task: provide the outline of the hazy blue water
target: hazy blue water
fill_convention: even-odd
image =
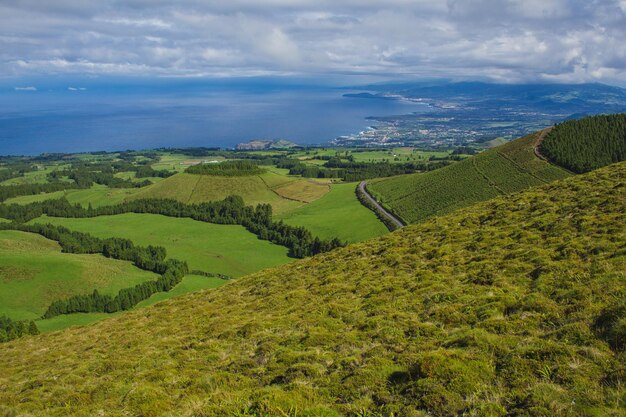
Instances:
[[[175,147],[212,146],[229,147],[251,139],[286,139],[303,144],[324,143],[339,136],[358,132],[369,125],[365,117],[408,113],[424,110],[422,105],[394,101],[348,98],[342,97],[344,91],[311,89],[261,92],[231,91],[223,89],[211,92],[177,94],[172,92],[159,94],[141,93],[106,94],[87,91],[79,92],[13,92],[0,95],[0,154],[37,154],[45,152],[75,152],[105,150],[146,149],[160,147]]]

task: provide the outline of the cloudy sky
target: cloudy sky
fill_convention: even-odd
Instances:
[[[462,79],[488,79],[504,82],[539,81],[577,82],[594,81],[626,85],[626,0],[177,0],[0,0],[0,78],[60,75],[207,77],[252,76],[346,77],[360,75],[383,79],[446,77]]]

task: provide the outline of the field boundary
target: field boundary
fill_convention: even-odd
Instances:
[[[273,193],[280,198],[287,200],[305,204],[308,204],[308,202],[301,200],[284,196],[278,193],[274,188],[270,187],[262,176],[258,176],[258,177],[264,184],[268,190],[269,190]],[[281,184],[280,186],[286,185],[292,183],[290,182],[289,182],[285,184]]]
[[[356,188],[356,193],[359,200],[363,205],[373,211],[377,216],[390,231],[392,231],[405,226],[405,224],[395,216],[388,211],[370,195],[366,188],[367,182],[365,181],[361,181]]]
[[[472,166],[475,171],[486,181],[491,188],[493,188],[498,191],[501,195],[505,195],[506,193],[482,171],[479,169],[476,163],[476,158],[472,158]]]

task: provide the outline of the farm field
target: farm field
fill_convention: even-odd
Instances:
[[[175,175],[153,185],[143,188],[129,196],[129,199],[150,198],[171,198],[186,203],[197,203],[214,200],[220,200],[230,195],[236,194],[241,196],[247,205],[256,205],[260,203],[268,203],[272,205],[274,213],[278,214],[287,212],[303,205],[299,198],[318,198],[329,189],[323,184],[313,185],[306,179],[285,176],[275,171],[268,171],[260,175],[233,177],[198,175],[183,173]],[[283,188],[282,197],[275,189]]]
[[[207,277],[195,275],[187,275],[182,279],[181,283],[168,292],[162,292],[154,294],[148,299],[141,302],[134,309],[146,307],[168,299],[174,298],[188,293],[206,289],[216,288],[229,282],[219,278]],[[117,316],[126,312],[111,313],[113,314],[101,313],[79,313],[57,316],[49,319],[37,320],[36,325],[41,332],[47,332],[61,330],[69,327],[86,325]]]
[[[565,170],[535,157],[534,146],[538,137],[536,133],[495,148],[438,170],[421,174],[413,174],[374,180],[368,186],[368,190],[385,206],[408,223],[419,222],[429,217],[448,213],[456,209],[463,207],[501,195],[517,192],[533,186],[541,185],[571,175]]]
[[[182,154],[172,153],[159,153],[160,160],[150,165],[154,170],[164,170],[182,172],[190,166],[187,162],[194,163],[201,162],[205,160],[212,161],[212,160],[221,161],[225,159],[220,156],[196,157]]]
[[[150,214],[127,213],[119,215],[90,218],[69,218],[41,217],[30,222],[35,223],[50,223],[64,226],[72,230],[88,233],[99,238],[117,237],[126,238],[141,246],[153,245],[166,247],[168,257],[187,261],[190,269],[222,274],[237,277],[266,268],[290,262],[291,258],[287,257],[287,248],[259,239],[240,225],[220,225],[201,222],[186,218],[176,218]]]
[[[296,180],[284,185],[282,185],[273,189],[278,195],[284,198],[300,201],[306,203],[310,203],[322,197],[330,191],[330,186],[328,182],[324,183],[313,180]]]
[[[0,314],[16,320],[35,319],[43,314],[51,302],[78,294],[89,293],[96,289],[105,294],[115,295],[122,288],[127,288],[148,280],[156,279],[157,275],[137,268],[129,262],[111,259],[100,255],[72,254],[62,253],[59,244],[36,234],[14,231],[0,231]]]
[[[356,242],[382,235],[388,231],[372,211],[364,207],[358,200],[355,193],[356,183],[348,183],[344,184],[332,184],[330,192],[323,197],[303,207],[279,217],[288,224],[305,227],[315,235],[327,239],[336,237],[345,242]]]

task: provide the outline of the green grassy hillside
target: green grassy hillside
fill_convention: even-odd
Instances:
[[[186,218],[175,218],[158,215],[129,213],[119,215],[88,218],[66,218],[44,217],[31,221],[35,223],[50,223],[64,226],[70,229],[90,234],[99,238],[120,237],[129,239],[139,246],[155,245],[166,248],[168,256],[188,263],[190,270],[199,270],[237,277],[266,268],[287,263],[293,259],[287,257],[287,248],[257,238],[240,225],[223,225],[201,222]]]
[[[355,193],[356,183],[348,183],[346,184],[333,184],[330,192],[319,199],[303,207],[294,210],[280,217],[288,224],[305,227],[315,235],[325,239],[336,237],[345,242],[357,242],[385,234],[388,230],[372,211],[363,206],[358,200]]]
[[[131,287],[144,281],[157,279],[157,275],[138,269],[129,262],[115,260],[98,255],[82,255],[62,253],[59,245],[55,242],[34,234],[15,231],[0,231],[0,314],[15,320],[36,319],[43,314],[52,301],[90,292],[97,288],[103,294],[115,295],[122,288]]]
[[[280,196],[270,188],[277,174],[270,172],[260,175],[241,177],[233,177],[198,175],[184,173],[178,174],[145,188],[134,194],[129,198],[172,198],[187,203],[195,203],[214,200],[220,200],[230,195],[236,194],[242,196],[247,205],[255,205],[261,203],[268,203],[272,205],[275,213],[282,213],[303,205],[302,202],[292,200]],[[293,179],[285,177],[280,179],[283,184]]]
[[[623,416],[626,403],[626,344],[624,340],[626,313],[626,221],[626,162],[494,200],[388,234],[383,237],[239,279],[214,290],[187,295],[89,326],[13,341],[0,346],[0,410],[4,415],[87,416],[411,416]]]
[[[380,202],[408,223],[415,223],[435,215],[445,214],[466,206],[498,196],[520,191],[532,186],[540,185],[569,176],[568,172],[536,157],[534,147],[541,133],[536,133],[526,137],[513,141],[452,165],[428,173],[405,175],[386,179],[371,181],[367,188]]]

